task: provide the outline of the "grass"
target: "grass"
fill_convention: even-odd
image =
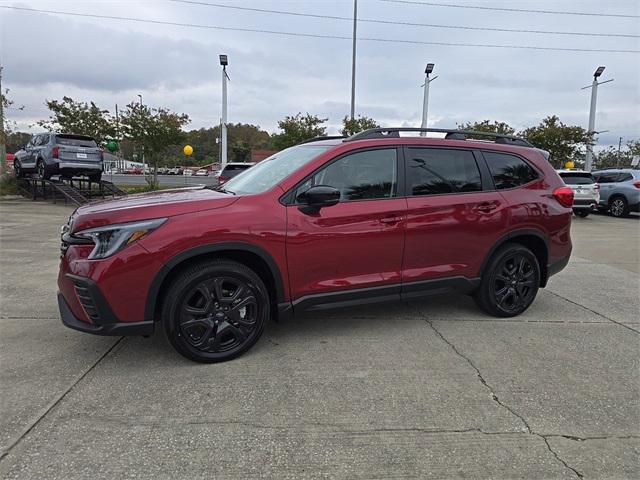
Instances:
[[[0,177],[0,196],[11,195],[16,195],[19,193],[16,179],[13,174],[5,174]]]
[[[158,186],[155,188],[147,184],[142,185],[118,185],[119,188],[129,194],[143,193],[156,191],[161,190],[176,188],[176,186],[168,185],[162,186]]]

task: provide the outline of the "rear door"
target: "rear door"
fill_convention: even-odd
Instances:
[[[617,180],[619,176],[619,172],[600,172],[596,174],[596,179],[599,185],[600,189],[600,205],[608,205],[608,201]]]
[[[398,149],[386,147],[348,153],[329,162],[298,186],[292,198],[314,185],[329,185],[341,191],[341,200],[337,205],[323,208],[317,213],[308,213],[294,202],[287,206],[287,252],[290,286],[295,306],[297,300],[308,306],[320,302],[337,302],[359,298],[389,296],[399,298],[406,209],[406,199],[398,197],[398,188],[402,180]],[[349,296],[338,294],[350,290]]]
[[[493,190],[490,176],[479,152],[468,149],[413,147],[405,147],[406,181],[406,191],[408,204],[407,225],[403,266],[403,296],[418,294],[432,285],[432,280],[456,277],[474,278],[478,276],[481,264],[486,255],[508,225],[508,214],[505,201],[498,191]]]

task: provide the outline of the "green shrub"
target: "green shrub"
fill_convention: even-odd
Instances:
[[[10,195],[14,195],[18,194],[18,188],[16,179],[13,174],[5,174],[0,177],[0,196]]]

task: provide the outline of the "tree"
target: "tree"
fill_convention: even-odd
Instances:
[[[345,136],[350,136],[362,131],[373,128],[377,128],[381,126],[373,119],[369,117],[363,116],[358,116],[357,118],[351,119],[347,116],[342,119],[343,127],[340,133]]]
[[[230,151],[229,153],[230,161],[237,162],[246,162],[250,160],[251,152],[251,148],[247,142],[242,140],[237,140],[230,145]]]
[[[283,132],[272,136],[272,144],[276,149],[281,150],[297,144],[303,141],[314,137],[326,135],[326,127],[321,125],[329,119],[320,117],[306,113],[304,116],[301,112],[293,116],[288,116],[284,119],[278,122],[278,126]]]
[[[594,163],[597,168],[618,167],[630,167],[634,155],[640,155],[640,140],[633,140],[629,142],[619,150],[618,147],[611,146],[601,151],[595,155],[595,161]]]
[[[147,180],[153,188],[157,186],[157,169],[160,158],[171,146],[178,145],[183,142],[186,135],[182,129],[190,120],[186,114],[173,113],[164,108],[154,108],[134,102],[127,106],[120,119],[123,136],[131,140],[141,148],[142,152],[154,168],[152,180]]]
[[[506,123],[498,121],[490,121],[489,119],[474,123],[470,122],[457,124],[458,129],[476,131],[481,132],[505,134],[506,135],[512,135],[515,133],[515,129]],[[485,139],[488,137],[477,136],[481,139]]]
[[[108,110],[101,109],[93,102],[88,103],[84,102],[76,102],[71,97],[64,96],[62,101],[54,100],[50,100],[46,101],[46,105],[52,113],[48,120],[37,121],[37,124],[50,131],[59,131],[65,133],[69,133],[85,135],[93,137],[100,144],[104,144],[106,140],[115,136],[116,132],[116,125]]]
[[[518,134],[530,142],[535,146],[549,152],[551,156],[549,160],[555,168],[562,168],[567,161],[571,160],[577,163],[583,163],[584,159],[584,152],[587,145],[593,142],[593,134],[588,133],[584,128],[577,126],[572,126],[566,125],[560,121],[556,115],[547,117],[537,126],[528,128]]]

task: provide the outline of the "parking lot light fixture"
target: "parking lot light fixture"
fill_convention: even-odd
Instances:
[[[603,66],[599,66],[594,73],[594,78],[599,78],[605,69],[605,67]]]
[[[433,72],[435,64],[433,63],[427,63],[425,70],[425,82],[423,86],[424,88],[423,107],[421,128],[427,128],[428,103],[429,97],[429,90],[430,82],[436,79],[437,77],[430,78],[430,74]],[[421,132],[419,136],[426,136],[426,132]]]
[[[599,85],[613,81],[613,79],[606,80],[601,82],[598,80],[605,69],[605,66],[600,66],[594,71],[592,84],[582,88],[583,90],[591,88],[591,94],[589,118],[588,133],[593,135],[600,133],[595,131],[595,118],[596,112],[597,90]],[[593,142],[589,142],[587,145],[587,150],[585,160],[585,171],[591,171],[593,162]]]

